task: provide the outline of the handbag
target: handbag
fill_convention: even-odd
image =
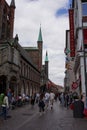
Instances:
[[[75,109],[74,108],[74,104],[72,102],[69,107],[70,107],[71,110]]]

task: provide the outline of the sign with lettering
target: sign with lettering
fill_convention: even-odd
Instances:
[[[74,10],[73,9],[69,9],[69,18],[70,32],[70,55],[71,57],[75,57],[75,48],[74,35]]]

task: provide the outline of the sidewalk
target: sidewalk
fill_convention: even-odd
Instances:
[[[2,126],[5,125],[9,128],[15,128],[13,127],[18,125],[16,124],[21,124],[21,121],[23,124],[23,122],[27,121],[26,118],[27,120],[27,117],[29,122],[29,118],[31,119],[32,118],[39,112],[38,107],[38,106],[36,103],[33,108],[31,105],[32,104],[27,104],[29,105],[25,105],[21,107],[17,107],[17,108],[13,110],[9,110],[9,114],[7,114],[11,116],[11,118],[9,118],[6,120],[4,120],[1,116],[0,119],[0,127],[4,127]]]
[[[2,120],[0,126],[0,130],[29,130],[27,129],[34,130],[48,130],[48,127],[51,130],[87,130],[87,119],[85,118],[73,118],[73,114],[72,110],[66,108],[62,106],[61,106],[59,102],[55,102],[54,105],[54,109],[52,110],[49,108],[41,117],[39,113],[39,109],[37,104],[32,108],[30,104],[28,105],[26,105],[20,108],[16,108],[15,110],[11,110],[9,114],[13,117],[6,119],[8,120]]]

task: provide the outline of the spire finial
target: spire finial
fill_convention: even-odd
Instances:
[[[47,61],[48,63],[48,54],[46,50],[46,52],[45,63]]]
[[[43,42],[42,37],[41,25],[40,23],[40,25],[39,35],[38,38],[38,42]]]

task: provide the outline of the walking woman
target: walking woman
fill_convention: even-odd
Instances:
[[[7,93],[5,93],[2,105],[2,114],[5,120],[7,119],[7,111],[9,107],[9,103]]]

